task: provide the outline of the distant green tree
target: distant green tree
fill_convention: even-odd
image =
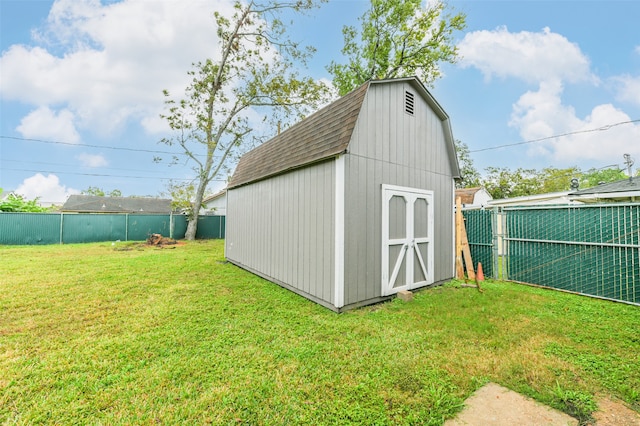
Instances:
[[[581,174],[580,179],[580,188],[585,189],[597,186],[601,183],[606,183],[613,182],[627,178],[629,178],[625,171],[617,168],[597,169],[592,168]]]
[[[459,140],[455,140],[455,147],[462,177],[462,179],[455,183],[457,188],[467,188],[476,187],[481,185],[481,178],[480,174],[474,165],[470,155],[468,146],[463,142]]]
[[[542,193],[542,181],[539,177],[539,173],[534,169],[525,169],[519,168],[513,171],[508,168],[486,167],[487,174],[482,180],[482,186],[491,194],[494,199],[512,198],[522,196],[527,196]]]
[[[332,61],[327,69],[333,76],[333,82],[340,95],[344,95],[370,79],[382,79],[417,75],[426,84],[430,84],[442,75],[438,66],[442,62],[455,63],[458,57],[457,47],[453,36],[454,32],[463,30],[466,26],[466,16],[462,13],[452,15],[448,13],[446,3],[439,1],[426,3],[422,0],[371,0],[370,8],[360,19],[362,27],[359,33],[354,26],[343,26],[344,45],[342,52],[348,62],[342,65]]]
[[[584,173],[579,167],[574,166],[563,169],[548,167],[540,171],[533,169],[524,169],[520,168],[513,171],[508,168],[489,167],[485,169],[487,173],[480,181],[494,199],[508,198],[571,190],[571,180],[577,177],[581,189],[591,188],[601,183],[608,183],[627,178],[625,171],[616,168],[602,169],[590,169]]]
[[[190,221],[194,216],[194,210],[197,186],[195,182],[181,182],[169,181],[166,192],[161,193],[162,196],[169,197],[171,198],[172,209],[175,211],[181,211],[185,213]]]
[[[571,179],[580,175],[580,169],[576,166],[573,167],[562,169],[551,167],[544,168],[539,174],[542,184],[540,189],[541,193],[546,193],[566,191],[571,190]]]
[[[38,198],[31,200],[26,200],[23,196],[15,194],[10,194],[6,200],[0,201],[0,211],[5,212],[47,212],[53,209],[50,207],[41,207],[38,203]]]
[[[109,192],[105,192],[102,188],[91,186],[81,192],[82,195],[104,196],[115,197],[121,197],[122,195],[121,191],[119,189],[115,189]]]

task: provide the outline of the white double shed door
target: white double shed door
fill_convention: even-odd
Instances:
[[[394,294],[402,290],[409,290],[431,284],[435,281],[433,271],[434,265],[433,228],[434,224],[433,191],[382,184],[382,295],[386,296]]]

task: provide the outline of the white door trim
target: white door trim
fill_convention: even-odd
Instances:
[[[401,290],[408,290],[433,283],[433,268],[434,260],[433,237],[433,191],[383,184],[382,189],[382,246],[381,257],[382,295],[385,296],[394,294]],[[394,196],[399,196],[404,198],[407,204],[405,222],[405,238],[391,239],[389,235],[389,203]],[[427,203],[427,236],[415,237],[415,201],[423,198]],[[391,271],[389,267],[390,246],[403,245]],[[416,257],[418,260],[418,264],[425,278],[425,281],[416,281],[414,275]],[[404,259],[405,267],[405,283],[401,285],[395,285]],[[419,244],[426,244],[426,254],[420,250]]]

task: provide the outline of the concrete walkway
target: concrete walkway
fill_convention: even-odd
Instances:
[[[477,391],[465,401],[465,407],[456,418],[446,421],[444,426],[555,426],[578,425],[578,420],[566,414],[541,404],[518,393],[493,383],[489,383]]]

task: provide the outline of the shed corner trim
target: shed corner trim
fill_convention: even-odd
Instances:
[[[345,159],[344,155],[338,155],[335,161],[335,244],[334,255],[335,259],[334,284],[334,306],[339,309],[344,306],[344,265],[345,213]]]

